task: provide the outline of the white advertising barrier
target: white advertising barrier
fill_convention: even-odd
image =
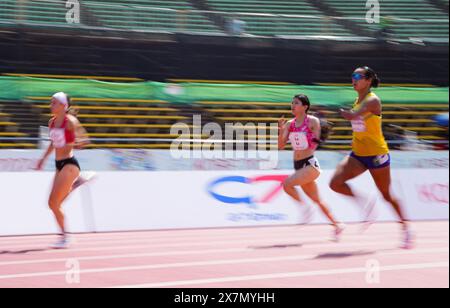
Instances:
[[[264,153],[247,151],[219,152],[212,158],[205,157],[204,153],[197,151],[188,151],[187,157],[174,158],[171,152],[167,150],[120,149],[113,150],[88,150],[76,151],[75,154],[83,170],[104,171],[186,171],[195,170],[199,171],[218,170],[264,170],[263,166],[269,166],[274,170],[291,170],[293,166],[293,153],[288,151]],[[449,169],[449,151],[393,151],[391,155],[393,168],[409,169],[413,168],[436,169],[444,168]],[[0,172],[21,172],[32,171],[43,154],[42,150],[0,150]],[[320,162],[323,169],[334,169],[343,158],[349,154],[348,152],[326,151],[317,151],[316,155]],[[45,171],[55,171],[54,157],[50,157],[45,167]]]
[[[45,151],[41,150],[0,150],[0,172],[28,172],[34,170]],[[87,170],[95,170],[102,171],[113,170],[111,163],[109,152],[108,150],[84,150],[82,151],[75,151],[76,158],[79,160],[81,166],[82,166]],[[53,153],[48,159],[44,167],[44,170],[49,171],[55,171],[55,157]]]
[[[44,172],[22,172],[16,173],[4,172],[0,172],[0,235],[44,234],[53,233],[57,233],[56,223],[47,205],[54,173]],[[86,187],[85,189],[74,192],[67,201],[64,208],[70,223],[70,231],[77,232],[95,231],[92,223],[93,215],[89,208],[87,208],[90,204],[86,191],[90,189]]]
[[[65,206],[69,231],[74,232],[140,230],[277,225],[296,224],[302,220],[300,208],[282,190],[280,184],[288,174],[282,171],[239,171],[233,172],[200,171],[196,172],[100,172],[97,179],[88,185],[76,190]],[[0,213],[0,235],[54,233],[56,229],[51,213],[47,208],[46,203],[52,178],[51,173],[0,173],[0,187],[2,187]],[[405,170],[393,170],[395,195],[403,201],[407,217],[412,220],[449,220],[449,179],[448,169],[417,169]],[[347,198],[339,196],[328,188],[328,183],[332,175],[331,171],[324,171],[318,182],[324,199],[330,206],[332,211],[339,220],[346,222],[361,221],[361,214],[357,205]],[[352,182],[357,191],[366,194],[377,192],[370,175],[367,173]],[[396,218],[388,205],[380,197],[378,203],[379,221],[395,221]],[[316,210],[314,223],[326,223],[323,215]],[[312,203],[302,194],[307,203]]]

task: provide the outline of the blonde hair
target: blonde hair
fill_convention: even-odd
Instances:
[[[66,94],[68,105],[68,107],[66,113],[68,114],[76,117],[78,115],[79,111],[79,109],[73,108],[71,104],[71,97],[67,94]]]

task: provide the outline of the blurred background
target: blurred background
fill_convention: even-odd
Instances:
[[[82,272],[84,287],[150,283],[149,287],[186,286],[277,287],[308,286],[448,286],[449,153],[448,149],[449,87],[449,0],[0,0],[0,286],[73,287],[71,278]],[[312,207],[312,224],[324,225],[298,228],[305,220],[305,212],[282,190],[282,184],[294,171],[291,147],[278,152],[277,142],[279,117],[291,118],[292,96],[302,93],[308,95],[312,103],[311,113],[331,124],[330,138],[315,153],[323,170],[317,181],[322,197],[337,220],[350,224],[364,221],[360,205],[332,191],[328,186],[337,166],[351,151],[352,131],[351,123],[340,116],[339,109],[351,107],[357,95],[350,84],[353,70],[368,65],[381,77],[381,88],[373,90],[383,101],[383,130],[392,151],[392,191],[401,203],[418,236],[418,248],[411,252],[397,251],[397,225],[382,223],[362,235],[353,224],[344,235],[344,243],[328,243],[328,222],[317,207]],[[49,240],[59,232],[47,204],[55,170],[54,156],[49,158],[41,173],[34,170],[47,145],[50,97],[61,90],[72,96],[72,110],[89,133],[91,144],[75,154],[83,172],[94,171],[94,179],[71,193],[64,204],[68,233],[74,233],[74,250],[51,252],[46,249]],[[376,201],[377,223],[398,221],[368,172],[350,182],[356,194]],[[368,281],[383,267],[383,285],[375,285]],[[300,190],[305,205],[314,203]],[[288,228],[246,228],[255,227],[292,226]]]
[[[9,187],[2,192],[4,204],[18,205],[2,209],[0,235],[52,233],[54,224],[46,207],[47,191],[35,186],[37,182],[50,183],[54,164],[50,158],[43,173],[32,172],[48,141],[49,100],[52,94],[63,90],[72,97],[73,110],[89,133],[92,142],[87,149],[76,153],[83,169],[99,172],[99,180],[69,201],[83,205],[66,208],[84,212],[72,215],[71,231],[113,231],[170,228],[214,227],[298,223],[298,212],[294,203],[276,189],[273,200],[262,198],[280,178],[292,172],[292,152],[276,152],[277,129],[269,129],[282,116],[291,117],[290,104],[293,96],[300,93],[308,94],[313,104],[312,113],[333,125],[329,140],[321,146],[317,155],[325,171],[319,182],[327,200],[334,200],[334,210],[343,221],[357,221],[361,218],[328,188],[328,182],[336,166],[351,150],[351,124],[338,115],[338,109],[351,107],[356,95],[351,86],[351,74],[356,67],[371,66],[382,79],[382,87],[375,90],[383,102],[383,130],[391,146],[396,189],[408,203],[408,212],[413,220],[448,219],[448,116],[449,108],[448,75],[448,0],[372,1],[352,0],[87,0],[0,0],[0,172],[0,187]],[[176,157],[168,150],[183,132],[186,149],[210,149],[205,140],[213,136],[215,149],[227,149],[229,155]],[[262,209],[253,204],[231,206],[224,201],[238,195],[250,195],[253,203],[265,199],[267,203]],[[231,180],[229,174],[247,178],[246,183],[227,183],[214,193],[206,187]],[[254,149],[275,149],[276,157],[251,155]],[[366,191],[376,190],[369,178],[362,178],[358,186]],[[229,137],[224,129],[228,123],[248,125],[239,127]],[[208,122],[223,130],[218,135],[203,127]],[[380,220],[395,220],[387,205]],[[261,164],[275,159],[276,164],[264,171]],[[268,182],[256,184],[262,174]],[[30,189],[29,195],[20,190],[24,185]],[[111,189],[123,181],[130,184]],[[31,213],[24,223],[23,212]],[[156,187],[159,194],[148,196]],[[173,195],[172,187],[181,189]],[[217,198],[218,192],[227,197]]]
[[[193,125],[192,114],[202,114],[202,123],[274,123],[282,115],[289,117],[289,103],[293,95],[303,92],[311,97],[315,112],[335,125],[329,141],[321,149],[334,150],[348,150],[351,142],[350,124],[338,116],[337,109],[353,102],[355,94],[350,87],[350,73],[358,66],[368,65],[377,71],[382,80],[382,88],[377,92],[384,101],[384,129],[392,148],[448,149],[448,0],[380,1],[380,15],[373,14],[373,8],[363,0],[169,0],[165,1],[151,0],[0,0],[0,149],[34,149],[39,147],[40,126],[46,126],[49,118],[47,106],[50,95],[58,91],[65,91],[71,95],[79,117],[94,139],[91,148],[134,148],[167,149],[175,136],[170,131],[172,124],[181,122]],[[194,138],[208,138],[203,135]]]

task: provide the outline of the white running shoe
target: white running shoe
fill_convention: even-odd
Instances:
[[[347,225],[339,223],[341,224],[338,224],[334,231],[333,236],[333,241],[336,242],[340,242],[342,233],[343,233],[346,228],[346,226]]]
[[[401,249],[407,249],[405,250],[413,249],[414,247],[415,237],[413,232],[408,228],[408,229],[403,230],[403,235],[402,242],[400,246]]]
[[[74,183],[72,186],[72,191],[87,183],[91,181],[97,177],[97,174],[94,172],[82,172],[78,178]]]
[[[66,249],[68,248],[70,243],[69,239],[67,235],[62,235],[58,241],[55,244],[51,245],[51,248],[54,249]]]
[[[309,224],[313,221],[314,217],[314,211],[312,207],[312,206],[304,204],[302,205],[301,206],[301,220],[299,224],[300,225],[305,225]]]

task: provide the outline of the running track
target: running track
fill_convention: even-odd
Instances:
[[[417,222],[412,226],[417,234],[417,248],[405,251],[397,248],[399,241],[399,227],[394,224],[377,224],[362,235],[357,225],[349,225],[341,243],[329,242],[330,226],[299,226],[229,229],[160,231],[72,235],[72,248],[68,250],[51,250],[46,247],[55,240],[55,236],[0,237],[0,287],[61,287],[65,288],[88,287],[125,287],[218,288],[253,287],[259,288],[275,287],[279,288],[292,287],[449,287],[449,222]]]

